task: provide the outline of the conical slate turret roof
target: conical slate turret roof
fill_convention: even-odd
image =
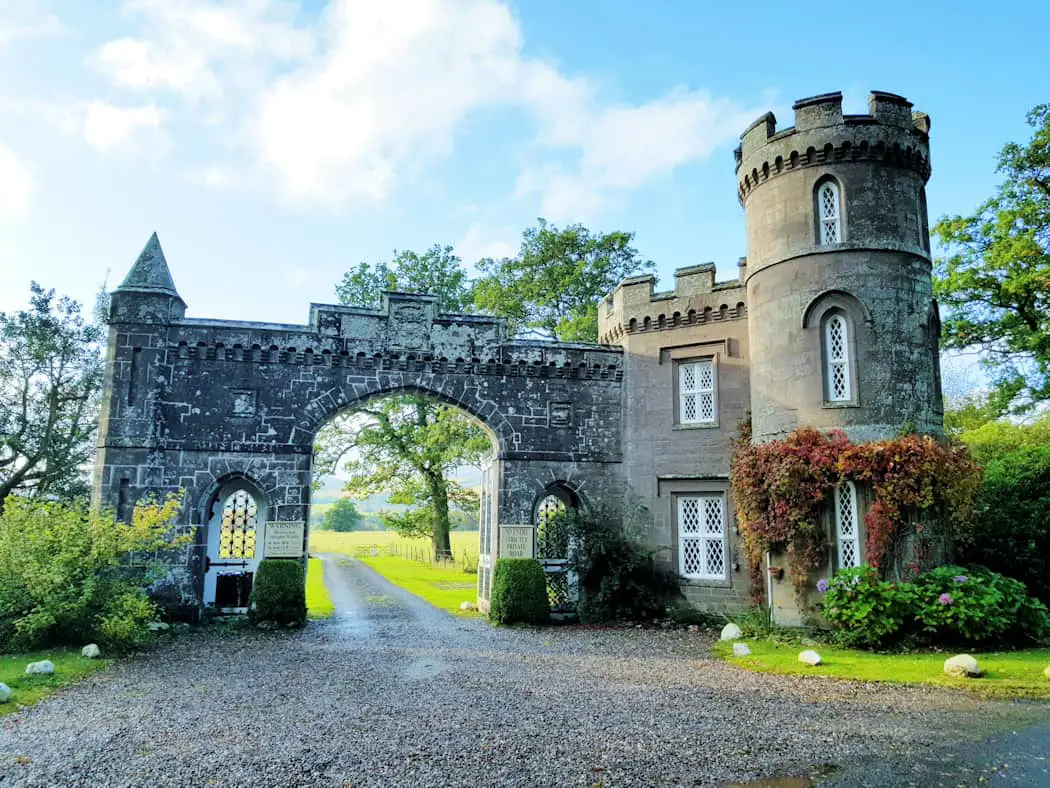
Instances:
[[[181,299],[176,289],[156,232],[154,232],[123,282],[114,292],[143,292],[164,294]]]

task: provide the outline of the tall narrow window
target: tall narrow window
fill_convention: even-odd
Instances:
[[[834,501],[834,512],[836,532],[838,568],[852,568],[860,565],[861,557],[856,488],[854,482],[846,481],[835,488]]]
[[[716,402],[715,369],[713,360],[682,363],[679,367],[679,422],[685,424],[712,424],[716,422],[717,407]]]
[[[684,577],[694,579],[723,580],[726,576],[726,550],[725,497],[719,494],[681,496],[677,498],[677,518],[679,570]]]
[[[841,209],[839,188],[834,181],[828,180],[822,182],[818,187],[816,197],[817,216],[819,217],[819,245],[828,245],[838,243],[842,240],[841,223]]]
[[[849,333],[848,322],[842,314],[833,314],[825,322],[826,383],[828,400],[834,402],[850,401],[852,397]]]

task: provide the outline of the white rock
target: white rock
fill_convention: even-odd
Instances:
[[[743,634],[740,628],[737,624],[730,622],[725,625],[721,631],[720,640],[726,641],[729,640],[737,640],[743,637]]]
[[[963,677],[975,677],[979,676],[981,672],[977,660],[969,654],[961,654],[948,658],[944,664],[944,673],[950,676]]]
[[[1050,666],[1048,666],[1044,671],[1044,676],[1048,679],[1050,679]]]
[[[820,665],[822,662],[822,658],[816,651],[810,650],[806,650],[799,653],[798,657],[798,661],[804,664],[812,666]]]
[[[12,692],[10,688],[4,683],[0,682],[0,704],[7,701],[12,697]]]
[[[48,659],[28,664],[26,668],[26,674],[53,674],[55,670],[54,664]]]
[[[170,625],[165,622],[154,621],[148,624],[147,629],[152,632],[161,632],[170,630]]]
[[[101,654],[100,647],[96,644],[92,643],[87,645],[82,648],[82,656],[91,659],[98,658]]]
[[[478,610],[477,604],[469,601],[465,601],[460,604],[459,609],[461,611],[474,611]]]
[[[733,643],[733,655],[737,657],[749,656],[752,653],[749,646],[743,643]]]

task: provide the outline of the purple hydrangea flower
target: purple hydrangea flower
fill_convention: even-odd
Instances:
[[[967,582],[968,578],[966,575],[960,575],[953,578],[953,581],[958,584]]]
[[[951,605],[953,600],[949,593],[942,593],[938,599],[939,603],[943,605]]]
[[[817,589],[820,593],[824,593],[828,590],[829,586],[829,581],[823,578],[818,581],[816,585]]]

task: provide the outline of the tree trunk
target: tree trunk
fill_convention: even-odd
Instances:
[[[426,479],[432,502],[434,515],[433,522],[432,542],[435,559],[451,556],[449,507],[446,481],[441,473],[431,471],[426,474]]]

